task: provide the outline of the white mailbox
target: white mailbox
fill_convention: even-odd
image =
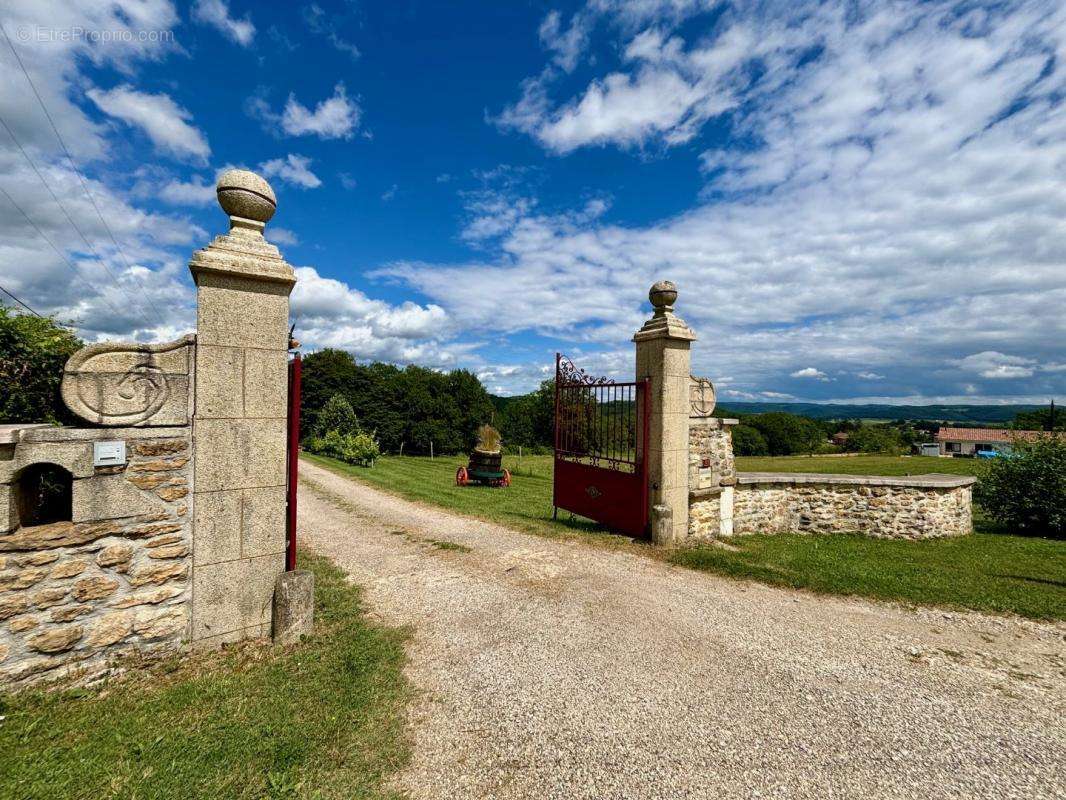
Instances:
[[[122,465],[126,463],[126,445],[125,441],[96,441],[93,446],[93,467]]]

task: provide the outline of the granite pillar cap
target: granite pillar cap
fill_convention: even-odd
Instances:
[[[696,340],[696,334],[683,320],[676,316],[673,312],[678,293],[676,284],[667,280],[661,280],[654,283],[649,290],[648,296],[654,310],[653,315],[633,337],[634,343],[655,338],[665,338],[686,341]]]
[[[270,184],[262,177],[251,171],[239,169],[230,169],[220,174],[216,188],[216,193],[219,204],[235,226],[238,220],[248,220],[258,224],[260,229],[274,216],[277,206],[276,196]]]

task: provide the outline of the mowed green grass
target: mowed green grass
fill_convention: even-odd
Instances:
[[[1066,619],[1066,542],[1013,535],[995,529],[976,508],[976,534],[955,539],[914,542],[881,540],[851,535],[817,536],[784,535],[735,537],[726,545],[673,552],[665,556],[682,566],[818,592],[855,595],[911,603],[1014,613],[1033,618]],[[455,487],[454,474],[464,457],[385,457],[369,470],[314,456],[304,458],[399,495],[533,533],[552,536],[603,532],[595,523],[560,512],[558,523],[551,522],[552,456],[505,456],[505,465],[514,473],[511,488]],[[971,459],[943,459],[927,457],[852,456],[737,458],[740,471],[760,471],[900,475],[942,472],[972,475],[982,464]],[[600,535],[600,542],[621,543],[625,538]],[[648,554],[661,555],[660,551],[645,547]]]
[[[384,782],[408,760],[408,748],[403,733],[403,712],[409,692],[402,676],[404,632],[371,624],[365,617],[358,589],[347,584],[343,574],[326,560],[301,553],[301,566],[315,571],[316,632],[309,640],[287,649],[265,645],[242,646],[225,653],[199,655],[113,680],[99,689],[0,694],[0,798],[53,800],[118,798],[172,800],[192,798],[397,798]]]
[[[736,537],[724,546],[705,546],[672,552],[668,558],[677,565],[776,585],[825,593],[862,596],[919,605],[934,605],[1001,613],[1012,613],[1036,619],[1066,619],[1066,542],[979,531],[960,538],[919,541],[880,540],[858,535],[759,535]]]

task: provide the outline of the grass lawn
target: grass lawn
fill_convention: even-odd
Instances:
[[[301,554],[301,567],[315,571],[316,631],[310,640],[287,650],[255,644],[167,663],[111,681],[98,689],[0,695],[0,797],[17,799],[106,798],[382,798],[398,796],[382,788],[385,780],[406,761],[408,752],[402,729],[407,690],[402,675],[404,632],[375,625],[365,619],[358,589],[347,584],[342,573],[324,559]]]
[[[671,560],[683,566],[819,592],[856,595],[907,602],[971,608],[991,612],[1011,612],[1034,618],[1066,618],[1066,542],[1011,535],[998,531],[975,509],[976,534],[955,539],[918,542],[879,540],[856,536],[745,536],[731,540],[730,547],[707,547],[669,554]],[[307,460],[410,499],[429,503],[540,535],[596,533],[599,541],[620,546],[629,540],[607,534],[590,521],[560,513],[557,524],[551,521],[552,456],[505,457],[505,464],[513,473],[510,488],[455,487],[453,473],[464,457],[383,457],[371,470],[320,457],[304,455]],[[737,458],[738,470],[898,475],[944,472],[971,474],[980,465],[972,459],[942,459],[931,457],[858,456],[854,457],[803,457]],[[642,547],[647,554],[660,555],[660,551]]]
[[[709,546],[671,552],[669,560],[679,565],[762,582],[823,593],[854,595],[918,604],[967,608],[996,613],[1009,612],[1037,619],[1066,619],[1066,542],[977,531],[967,537],[922,541],[877,540],[857,535],[804,536],[800,535],[745,536],[732,539],[727,547]]]

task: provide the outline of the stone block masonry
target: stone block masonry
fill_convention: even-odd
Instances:
[[[0,684],[14,687],[75,674],[87,680],[111,670],[116,660],[133,652],[146,656],[176,650],[188,636],[192,537],[189,504],[191,441],[188,427],[95,429],[35,428],[20,430],[20,438],[0,462],[0,493],[9,497],[26,460],[36,460],[42,451],[73,474],[72,520],[20,528],[13,520],[0,535]],[[92,468],[93,441],[116,439],[127,441],[127,463],[118,466]]]

